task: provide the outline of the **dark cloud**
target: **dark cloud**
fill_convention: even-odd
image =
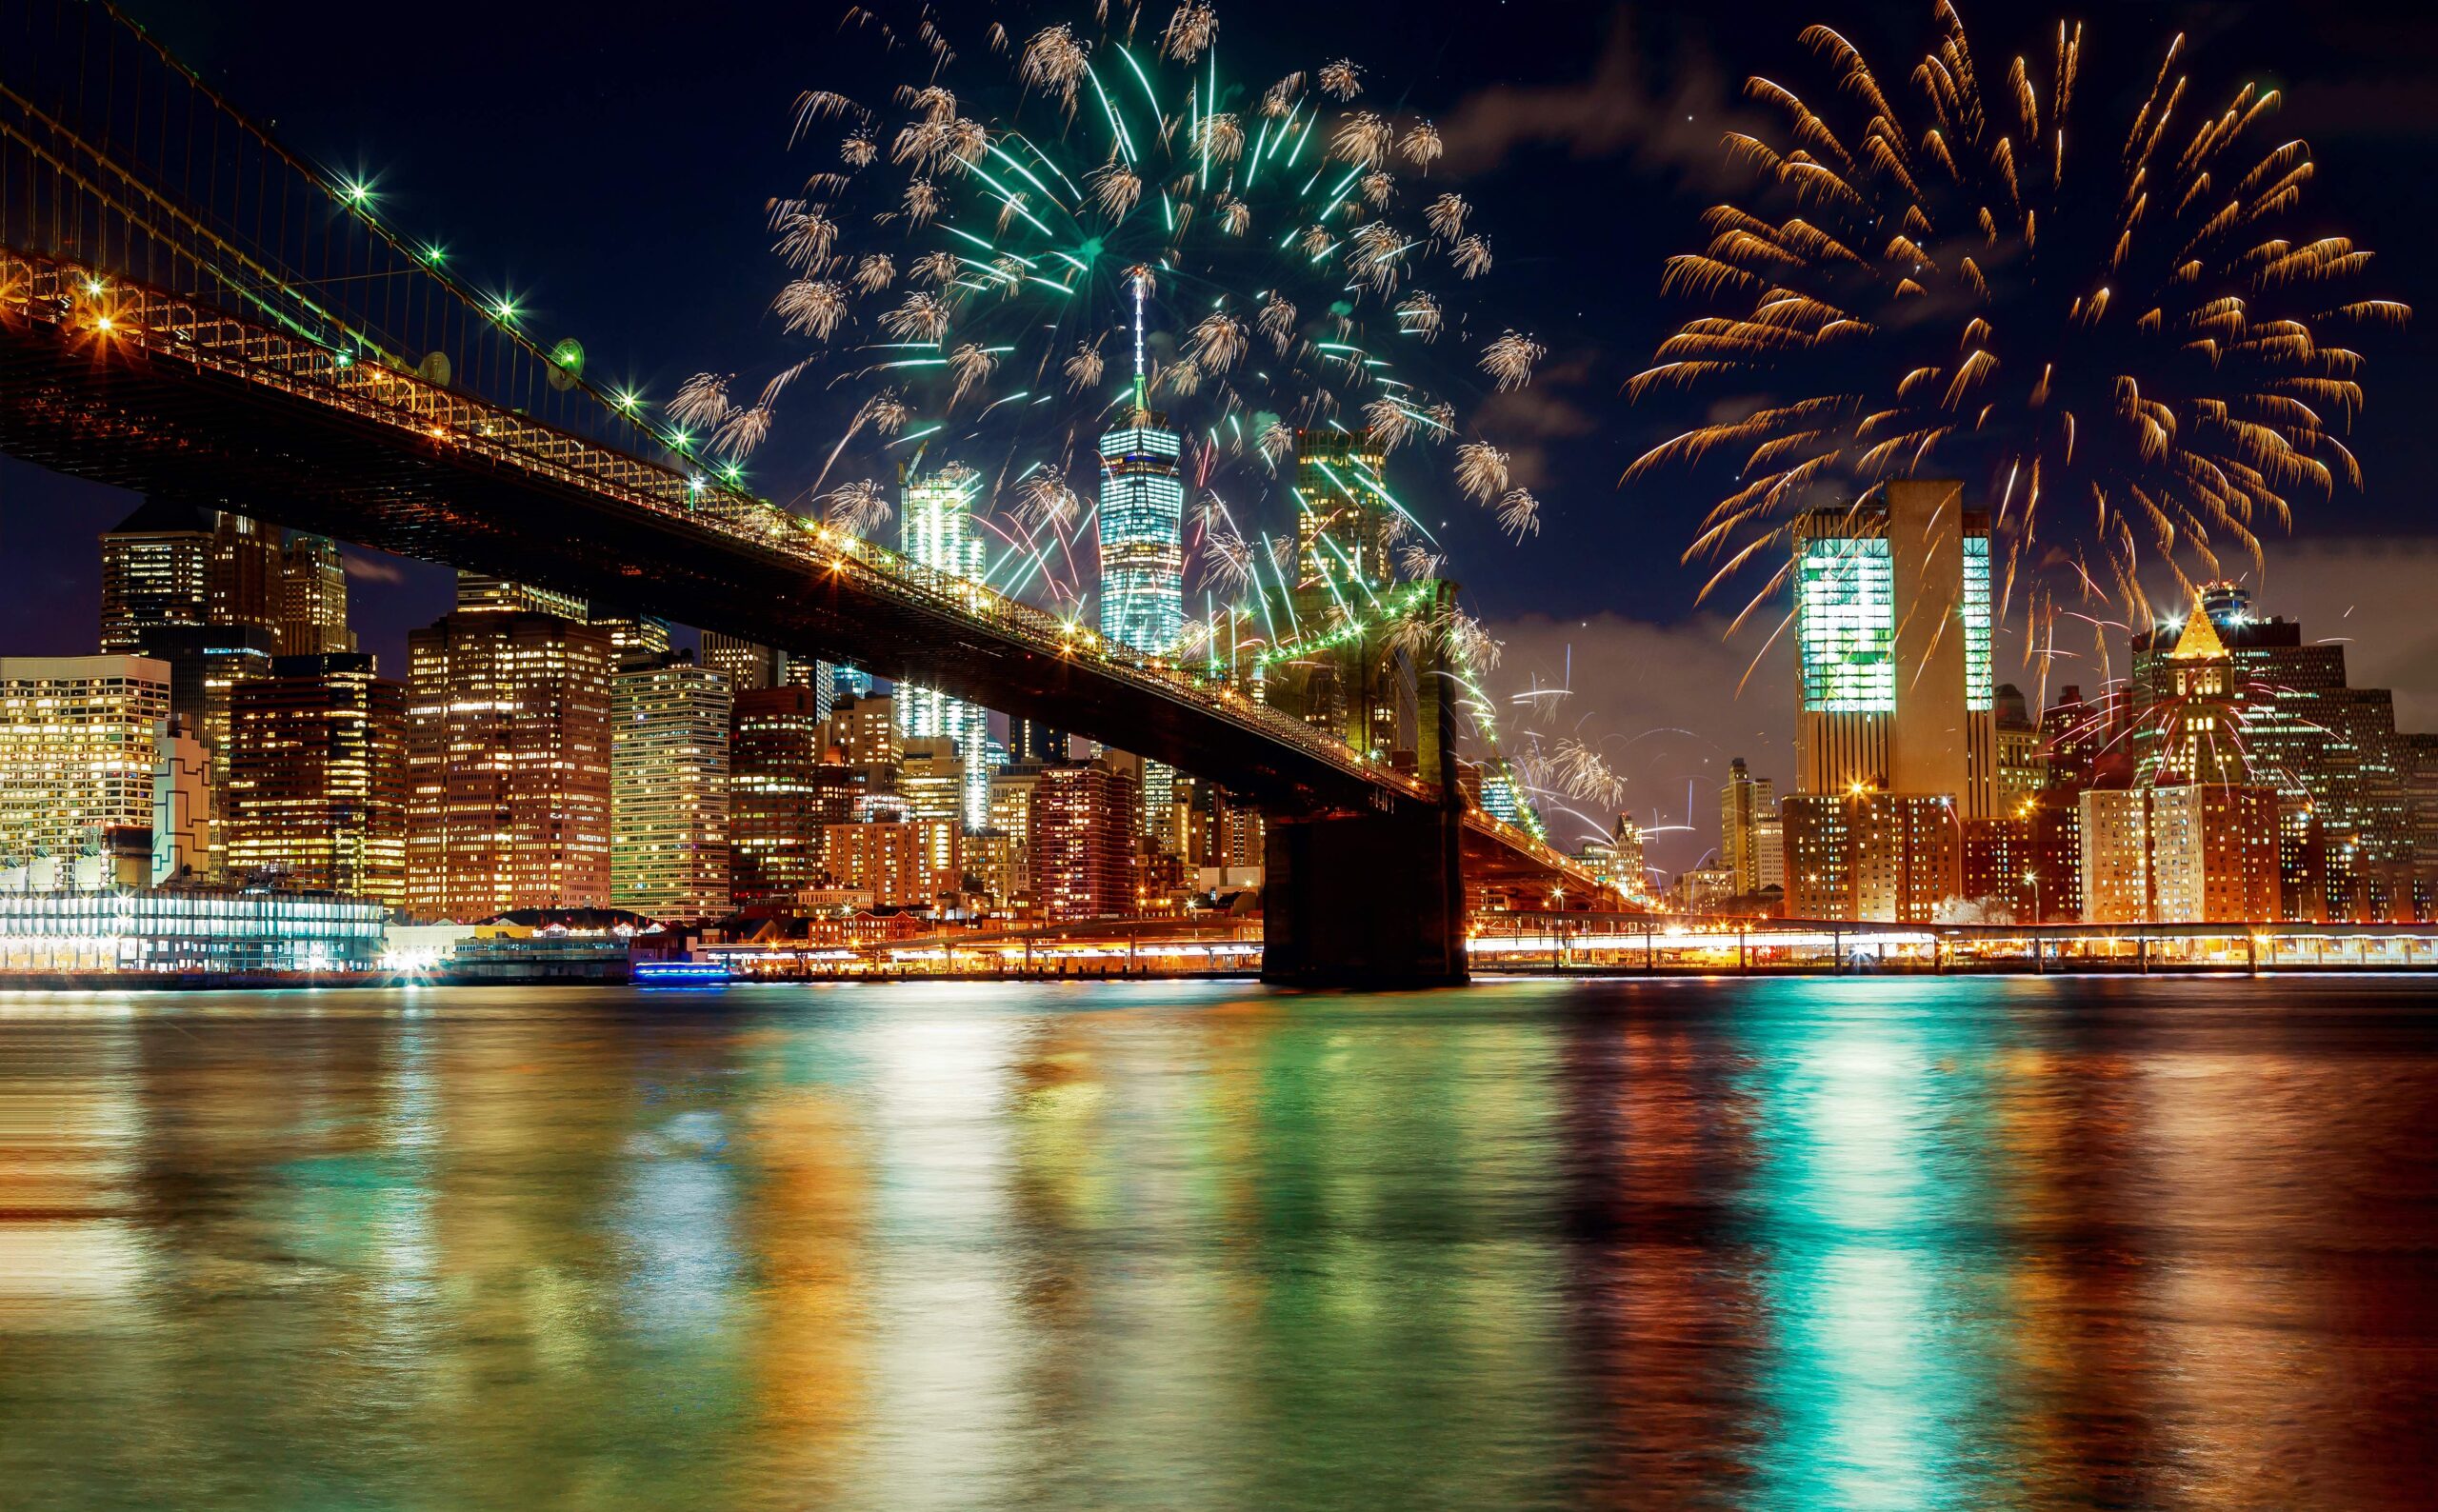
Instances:
[[[1618,21],[1589,77],[1570,84],[1498,84],[1465,97],[1441,125],[1447,171],[1463,176],[1502,167],[1519,149],[1554,147],[1580,160],[1629,156],[1641,168],[1672,171],[1706,186],[1741,182],[1743,175],[1731,169],[1721,146],[1722,133],[1734,125],[1737,87],[1708,54],[1687,48],[1665,59],[1638,50],[1627,23]]]
[[[1509,453],[1509,476],[1514,485],[1542,491],[1557,481],[1548,443],[1579,439],[1598,433],[1599,421],[1566,391],[1586,388],[1593,368],[1590,353],[1579,353],[1547,364],[1529,388],[1488,396],[1475,410],[1473,430]]]
[[[407,573],[398,561],[385,555],[373,555],[350,549],[342,552],[342,561],[348,576],[356,581],[383,584],[401,584],[407,582]]]

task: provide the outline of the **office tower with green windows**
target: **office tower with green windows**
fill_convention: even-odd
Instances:
[[[1989,532],[1988,516],[1965,508],[1959,482],[1924,480],[1888,483],[1856,503],[1809,510],[1794,522],[1794,624],[1798,659],[1797,791],[1781,804],[1788,913],[1813,918],[1924,918],[1961,885],[1958,864],[1964,824],[1993,817],[1998,766]]]
[[[1809,794],[1872,790],[1947,796],[1967,819],[1988,816],[1995,771],[1993,612],[1988,518],[1963,507],[1960,484],[1919,480],[1888,484],[1867,502],[1809,510],[1795,522],[1794,627],[1799,659],[1798,791]]]

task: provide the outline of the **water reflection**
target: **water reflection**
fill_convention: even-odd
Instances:
[[[760,988],[691,996],[484,990],[250,999],[0,998],[0,1478],[27,1506],[1193,1506],[2040,1507],[2410,1502],[2423,1490],[2438,1358],[2432,1016],[2389,985],[1945,982],[1500,985],[1443,996],[1292,999],[1225,986]]]

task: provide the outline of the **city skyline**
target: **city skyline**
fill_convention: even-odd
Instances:
[[[1450,179],[1500,202],[1503,256],[1531,258],[1521,312],[1544,328],[1580,329],[1589,348],[1558,347],[1529,401],[1543,438],[1519,456],[1555,480],[1541,488],[1548,527],[1515,546],[1452,511],[1469,601],[1510,644],[1504,692],[1549,685],[1577,673],[1567,725],[1586,714],[1632,780],[1657,852],[1682,867],[1665,826],[1686,822],[1685,783],[1706,788],[1733,753],[1790,769],[1756,743],[1789,738],[1779,700],[1748,698],[1704,712],[1697,700],[1751,662],[1762,633],[1724,638],[1724,625],[1689,604],[1699,574],[1669,567],[1674,552],[1569,550],[1564,543],[1648,528],[1680,539],[1689,505],[1672,484],[1617,490],[1614,465],[1664,431],[1672,415],[1608,399],[1598,375],[1622,376],[1655,339],[1650,277],[1700,211],[1715,169],[1718,112],[1733,111],[1731,68],[1753,44],[1683,18],[1642,18],[1629,35],[1613,16],[1554,10],[1519,14],[1513,27],[1581,39],[1573,53],[1536,47],[1493,59],[1506,82],[1487,88],[1445,59],[1394,60],[1447,129]],[[689,361],[719,359],[702,333],[734,321],[613,314],[583,270],[550,267],[537,249],[518,259],[516,219],[485,225],[487,196],[442,181],[426,154],[429,130],[391,132],[357,90],[327,98],[306,80],[265,77],[270,105],[329,161],[358,161],[417,212],[443,222],[470,254],[517,262],[553,325],[576,328],[599,354],[607,333],[669,374]],[[2299,509],[2294,542],[2272,537],[2262,598],[2315,624],[2331,625],[2356,604],[2328,602],[2344,589],[2315,581],[2333,544],[2385,530],[2427,540],[2432,527],[2409,484],[2423,442],[2406,423],[2421,375],[2395,359],[2419,341],[2408,334],[2374,351],[2373,394],[2353,440],[2368,469],[2367,503]],[[2283,125],[2320,148],[2320,193],[2344,207],[2370,246],[2392,251],[2414,239],[2408,210],[2367,189],[2387,163],[2410,159],[2429,127],[2408,113],[2375,118],[2331,78],[2376,77],[2382,63],[2366,41],[2339,28],[2311,27],[2305,43],[2318,72],[2288,90]],[[65,520],[105,529],[129,501],[0,462],[0,523],[17,589],[1,619],[25,649],[67,653],[61,631],[90,590],[82,566],[46,537]],[[1559,253],[1572,242],[1550,225],[1556,201],[1537,192],[1590,171],[1650,189],[1664,211],[1620,229],[1627,261],[1576,272]],[[366,643],[394,667],[407,628],[430,620],[447,587],[441,570],[353,550]],[[2241,71],[2273,36],[2278,56],[2302,69],[2278,7],[2251,7],[2194,28],[2205,69]],[[1681,646],[1703,669],[1699,682],[1617,697],[1591,682],[1650,644]],[[2110,47],[2126,54],[2193,16],[2164,8],[2115,8],[2103,21]],[[242,80],[252,64],[193,17],[143,17]],[[2438,692],[2395,644],[2413,627],[2389,623],[2368,650],[2404,664],[2373,674],[2408,703]],[[733,244],[731,197],[714,178],[699,188],[697,256]],[[753,102],[739,89],[720,117],[687,128],[757,142]],[[1902,12],[1868,19],[1867,36],[1892,50],[1918,35],[1920,21]],[[1762,49],[1791,52],[1795,10],[1777,37],[1766,13],[1749,26]],[[2402,258],[2391,263],[2398,294],[2412,300],[2426,270]],[[2002,626],[1996,658],[2020,682],[2018,647]],[[510,53],[541,41],[511,27],[499,45]],[[1693,106],[1689,124],[1658,113],[1669,99]],[[1586,81],[1600,80],[1615,98],[1603,108]],[[801,75],[801,65],[771,60],[772,72]],[[2365,595],[2364,615],[2396,595]],[[1992,30],[1985,46],[2018,41]],[[1495,29],[1487,45],[1514,47]]]
[[[2125,0],[2078,11],[1950,0],[1756,0],[1734,10],[1567,0],[836,0],[837,10],[427,6],[406,18],[305,1],[0,0],[0,1085],[17,1117],[0,1146],[0,1335],[12,1348],[0,1482],[32,1505],[1596,1507],[2397,1506],[2427,1493],[2438,1378],[2438,374],[2412,308],[2438,309],[2424,164],[2438,141],[2438,21],[2280,0]]]

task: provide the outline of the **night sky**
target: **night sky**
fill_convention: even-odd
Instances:
[[[1218,6],[1229,68],[1251,75],[1349,53],[1369,68],[1369,95],[1436,118],[1449,151],[1432,177],[1458,183],[1495,235],[1498,316],[1551,346],[1541,378],[1507,413],[1506,432],[1543,501],[1543,533],[1513,546],[1470,506],[1449,506],[1454,576],[1508,646],[1502,690],[1572,682],[1541,724],[1595,738],[1633,785],[1641,818],[1681,824],[1691,784],[1695,832],[1669,837],[1653,859],[1682,866],[1714,839],[1717,777],[1731,753],[1782,779],[1791,771],[1792,676],[1776,647],[1734,695],[1767,631],[1724,642],[1719,620],[1693,604],[1705,572],[1677,562],[1709,496],[1683,474],[1620,490],[1625,463],[1702,416],[1688,401],[1628,406],[1617,389],[1684,312],[1656,296],[1663,258],[1699,244],[1698,212],[1729,185],[1719,132],[1746,115],[1741,80],[1761,72],[1825,99],[1829,76],[1794,40],[1806,23],[1831,23],[1872,57],[1890,90],[1932,37],[1927,2],[1606,8],[1568,3],[1289,5],[1236,0]],[[761,208],[807,171],[785,149],[790,102],[807,86],[882,92],[839,71],[834,6],[420,5],[410,10],[261,0],[240,7],[126,0],[127,9],[223,92],[307,156],[376,178],[390,224],[448,243],[462,269],[520,291],[536,333],[580,337],[590,369],[665,395],[698,369],[766,371],[784,349],[765,310],[778,281]],[[2306,137],[2318,162],[2303,225],[2349,235],[2376,252],[2375,292],[2435,311],[2428,165],[2438,143],[2438,19],[2388,20],[2370,7],[2286,4],[2008,6],[1967,3],[1964,12],[1988,81],[2020,50],[2046,57],[2058,15],[2082,17],[2091,64],[2075,118],[2119,130],[2168,35],[2186,30],[2198,99],[2214,102],[2249,78],[2283,89],[2287,104],[2263,142]],[[2306,635],[2350,638],[2357,684],[2396,686],[2406,724],[2438,727],[2438,653],[2428,590],[2438,557],[2433,377],[2425,328],[2363,341],[2369,405],[2346,440],[2364,463],[2368,489],[2300,509],[2293,540],[2272,547],[2262,606],[2304,618]],[[97,590],[94,540],[133,500],[0,459],[0,653],[67,654],[91,651]],[[447,608],[447,572],[356,552],[357,627],[394,674],[407,630]],[[757,482],[775,498],[830,438],[778,442],[756,463]]]

